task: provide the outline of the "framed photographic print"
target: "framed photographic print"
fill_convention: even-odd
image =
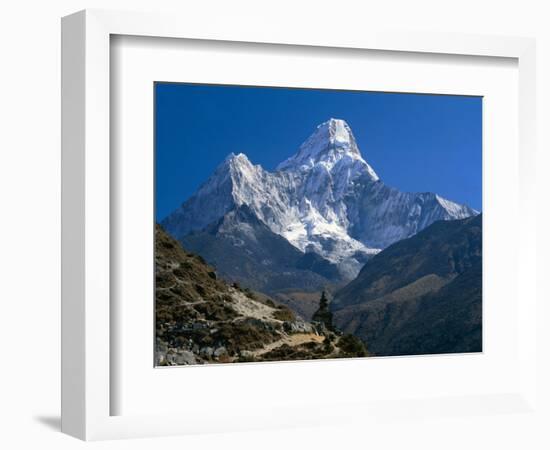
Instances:
[[[534,44],[530,39],[445,35],[402,34],[378,31],[356,34],[348,29],[328,36],[321,28],[280,30],[258,25],[202,27],[199,20],[147,14],[87,11],[63,18],[63,431],[85,440],[304,425],[394,417],[396,401],[412,414],[492,414],[503,406],[518,413],[528,410],[535,395],[534,273],[529,268],[536,248],[530,178],[533,170]]]
[[[155,235],[156,365],[174,365],[274,361],[475,352],[482,352],[482,157],[482,97],[465,96],[189,84],[155,83],[155,193],[156,215]],[[395,185],[407,186],[405,192],[387,184],[378,173],[382,165]]]

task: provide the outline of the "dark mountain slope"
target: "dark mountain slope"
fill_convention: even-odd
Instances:
[[[481,351],[482,235],[482,216],[478,216],[468,219],[436,222],[415,236],[392,245],[367,262],[357,278],[337,293],[331,306],[334,313],[334,322],[343,331],[354,334],[369,343],[369,348],[375,355],[393,355]]]
[[[221,276],[230,281],[236,281],[249,288],[273,295],[283,289],[298,289],[304,291],[314,291],[322,289],[327,284],[340,281],[340,275],[336,266],[315,253],[303,253],[282,237],[274,233],[261,221],[255,215],[248,206],[242,205],[224,215],[220,220],[201,231],[191,233],[181,239],[182,244],[190,250],[199,254],[215,267]]]

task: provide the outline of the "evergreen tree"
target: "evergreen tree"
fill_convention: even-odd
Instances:
[[[323,291],[319,302],[319,308],[315,313],[312,318],[313,321],[323,324],[328,330],[333,331],[334,329],[332,322],[333,318],[333,314],[329,309],[329,302],[327,297],[325,291]]]

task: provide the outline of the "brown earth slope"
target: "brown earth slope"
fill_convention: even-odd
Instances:
[[[177,365],[234,362],[267,361],[367,356],[366,349],[358,340],[327,329],[323,324],[307,322],[295,316],[293,312],[284,306],[275,304],[269,297],[227,283],[219,278],[214,269],[199,256],[187,252],[157,224],[155,234],[156,308],[156,365]]]

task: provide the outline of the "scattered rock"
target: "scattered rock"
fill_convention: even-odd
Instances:
[[[213,356],[214,350],[212,347],[204,347],[200,350],[200,354],[209,358]]]
[[[174,359],[177,365],[183,365],[196,364],[197,362],[195,356],[192,352],[188,351],[181,351],[176,354]]]
[[[288,321],[283,323],[283,329],[288,333],[315,333],[316,331],[312,324],[301,321]]]
[[[218,347],[213,353],[213,354],[215,357],[219,357],[222,355],[227,354],[227,351],[225,347],[221,346],[222,347]]]

